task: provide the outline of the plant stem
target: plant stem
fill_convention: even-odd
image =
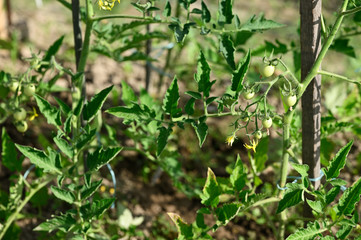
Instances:
[[[311,82],[313,78],[317,75],[320,68],[322,62],[335,37],[340,27],[342,22],[345,15],[347,15],[343,13],[350,11],[346,11],[348,3],[348,0],[344,0],[341,10],[341,11],[338,15],[338,16],[326,41],[322,47],[318,56],[313,66],[310,71],[304,79],[299,92],[298,98],[301,98],[307,87]]]
[[[337,74],[322,70],[319,70],[318,73],[319,74],[330,77],[334,78],[338,78],[346,81],[351,83],[360,84],[361,86],[361,81],[353,80],[341,75]]]
[[[34,195],[36,193],[56,177],[52,176],[43,181],[43,182],[39,184],[34,188],[30,189],[29,193],[28,194],[25,198],[12,214],[8,217],[4,225],[4,226],[0,232],[0,239],[4,239],[3,238],[7,230],[11,225],[16,218],[17,216],[24,207]]]
[[[293,117],[294,111],[288,111],[284,114],[283,123],[283,145],[281,173],[279,174],[281,175],[280,182],[280,186],[283,188],[286,184],[287,177],[289,164],[289,151],[288,151],[290,147],[290,125]],[[285,209],[281,214],[281,219],[280,228],[279,232],[278,239],[284,239],[285,229],[285,225],[287,218],[287,213]],[[284,190],[280,190],[278,197],[281,199],[283,196]]]

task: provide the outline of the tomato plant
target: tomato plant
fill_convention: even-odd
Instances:
[[[330,140],[332,134],[347,130],[352,133],[352,138],[360,138],[360,123],[359,114],[361,83],[359,78],[354,79],[320,69],[330,49],[354,58],[351,62],[357,65],[356,52],[351,45],[350,37],[359,35],[361,5],[355,1],[344,0],[336,15],[327,14],[320,21],[322,44],[309,72],[300,74],[302,50],[296,41],[277,39],[273,43],[262,33],[267,31],[278,32],[286,31],[283,24],[259,14],[251,16],[238,16],[235,8],[240,6],[238,1],[220,0],[215,4],[210,1],[185,0],[173,1],[140,1],[129,3],[125,1],[105,0],[68,1],[57,0],[71,18],[74,44],[64,35],[59,37],[44,52],[32,53],[23,63],[29,67],[18,74],[6,68],[0,72],[0,122],[2,126],[2,162],[11,176],[8,194],[0,191],[0,239],[16,238],[16,223],[24,218],[36,218],[35,232],[60,239],[163,239],[163,236],[151,236],[149,231],[141,231],[149,225],[151,217],[135,216],[133,210],[138,200],[127,202],[126,190],[134,187],[116,183],[122,176],[121,168],[137,169],[135,178],[144,182],[147,201],[153,199],[153,194],[147,191],[158,182],[167,183],[168,193],[178,191],[184,198],[178,204],[188,197],[202,205],[199,210],[187,210],[194,222],[188,223],[182,218],[184,208],[156,206],[161,209],[170,209],[168,215],[177,228],[173,234],[168,232],[165,239],[217,239],[217,229],[226,226],[241,227],[240,221],[252,221],[258,228],[255,235],[241,236],[248,239],[262,239],[260,228],[265,228],[270,237],[278,239],[344,239],[357,237],[361,234],[357,209],[361,193],[361,179],[355,177],[349,166],[357,165],[357,142],[344,135],[343,147]],[[306,90],[318,75],[342,80],[355,85],[349,95],[344,84],[340,91],[346,100],[342,106],[327,106],[327,114],[322,117],[320,132],[323,144],[320,149],[324,166],[318,178],[313,177],[314,169],[302,162],[301,135],[313,129],[301,122],[301,110],[293,108],[298,101],[307,97]],[[301,203],[311,209],[311,218],[305,218],[299,207]],[[105,75],[107,87],[100,90],[97,84],[101,75]],[[48,211],[44,216],[35,215],[31,207]],[[279,91],[283,96],[285,109],[280,109]],[[346,182],[342,171],[349,171],[350,183]],[[122,69],[122,79],[110,72]],[[144,79],[145,90],[139,86],[139,79]],[[325,97],[331,97],[336,93],[329,91]],[[89,94],[89,84],[95,93]],[[314,186],[313,182],[320,182],[319,188]],[[133,194],[141,194],[141,190],[136,189]],[[317,102],[319,109],[326,107]],[[144,77],[139,69],[144,67]],[[132,178],[120,181],[128,183]],[[13,125],[19,133],[12,131]]]

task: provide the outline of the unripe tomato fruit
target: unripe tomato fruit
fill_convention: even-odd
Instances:
[[[258,130],[254,135],[256,139],[260,140],[263,136],[262,132]]]
[[[285,102],[288,107],[290,107],[294,106],[297,101],[297,99],[296,95],[290,95],[285,97]]]
[[[28,125],[26,121],[20,121],[18,122],[17,122],[15,126],[16,126],[17,131],[21,132],[22,133],[26,132],[28,128]]]
[[[19,87],[19,83],[15,81],[14,81],[10,83],[9,88],[11,92],[15,92],[18,88]]]
[[[275,71],[275,67],[273,65],[269,65],[264,67],[261,69],[261,74],[262,76],[267,78],[268,77],[272,76],[273,75]]]
[[[15,120],[17,121],[21,121],[25,120],[27,114],[25,110],[26,109],[21,108],[19,109],[17,109],[13,115]]]
[[[246,91],[242,93],[243,97],[247,100],[249,100],[253,98],[255,94],[255,92],[251,90],[250,91]]]
[[[27,85],[24,89],[24,94],[29,97],[33,96],[36,90],[36,88],[34,84],[31,84]]]
[[[265,127],[267,129],[271,127],[273,122],[272,120],[273,119],[269,117],[264,119],[263,118],[262,123],[263,127]]]

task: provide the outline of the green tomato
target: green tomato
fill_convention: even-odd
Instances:
[[[262,76],[267,78],[268,77],[272,76],[273,75],[275,71],[275,67],[273,65],[269,65],[264,67],[261,69],[261,74]]]
[[[27,85],[24,89],[24,94],[29,97],[33,96],[36,90],[36,88],[34,84],[31,84]]]
[[[19,121],[18,123],[17,121],[15,125],[17,130],[18,131],[22,133],[26,132],[28,128],[28,125],[26,121]]]
[[[25,120],[27,114],[24,108],[19,108],[21,109],[17,109],[13,115],[15,120],[17,121],[21,121]]]
[[[254,134],[254,135],[256,139],[260,140],[263,136],[262,132],[259,130]]]
[[[14,81],[10,83],[9,88],[11,92],[15,92],[18,88],[19,87],[19,83],[15,81]]]
[[[263,128],[264,126],[267,130],[268,129],[272,126],[273,120],[272,122],[272,118],[269,117],[262,120],[262,122]]]
[[[246,91],[242,93],[243,97],[247,100],[249,100],[253,98],[255,94],[256,93],[252,90],[248,91]]]
[[[289,107],[291,107],[295,105],[297,101],[297,96],[295,95],[290,95],[288,96],[287,96],[284,98],[285,102],[285,104]]]

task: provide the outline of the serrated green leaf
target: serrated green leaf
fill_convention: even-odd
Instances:
[[[188,35],[190,27],[195,24],[193,23],[186,23],[182,28],[179,23],[173,23],[169,25],[169,27],[174,33],[175,38],[178,43],[182,43],[187,35]]]
[[[107,209],[111,207],[115,200],[115,198],[110,198],[112,199],[105,199],[97,200],[82,206],[80,209],[80,213],[82,217],[86,220],[93,218],[99,218]]]
[[[73,193],[67,190],[61,189],[57,187],[53,186],[51,186],[51,190],[55,196],[61,200],[68,202],[70,204],[74,203],[75,199],[75,197]]]
[[[346,190],[341,197],[337,206],[338,212],[338,216],[343,215],[348,216],[346,215],[350,215],[353,212],[355,208],[355,204],[359,202],[360,201],[361,187],[361,178],[359,178],[352,186],[346,189]]]
[[[221,190],[216,179],[216,177],[212,170],[209,168],[208,167],[207,178],[205,184],[203,188],[203,192],[200,196],[201,200],[202,200],[202,204],[207,205],[205,206],[217,207],[217,206],[219,202],[219,195],[221,194]]]
[[[185,107],[185,111],[188,115],[192,115],[194,112],[194,107],[196,99],[192,97],[193,98],[190,98]]]
[[[169,0],[167,0],[167,3],[166,4],[163,12],[163,16],[168,17],[171,15],[171,6]]]
[[[333,188],[327,192],[325,200],[326,204],[328,205],[334,201],[337,195],[338,195],[340,191],[340,187],[338,186],[337,186]]]
[[[75,145],[76,149],[80,150],[81,149],[86,145],[91,142],[94,137],[95,137],[96,131],[98,129],[94,129],[89,132],[87,132],[79,136],[79,138],[77,140]]]
[[[64,123],[64,130],[68,135],[71,131],[71,126],[72,128],[71,124],[72,116],[74,115],[70,114],[69,114]]]
[[[159,134],[157,140],[157,156],[159,156],[161,154],[165,147],[167,143],[169,137],[172,131],[172,129],[170,128],[160,127],[159,130]]]
[[[180,97],[179,94],[179,90],[178,86],[177,79],[175,76],[174,78],[166,93],[166,94],[163,100],[163,110],[167,113],[173,117],[177,117],[178,115],[181,111],[182,110],[178,108],[178,102]]]
[[[251,58],[251,54],[250,49],[247,53],[247,54],[243,60],[239,62],[237,69],[237,70],[232,73],[232,76],[231,83],[232,81],[231,90],[237,92],[235,93],[239,93],[243,88],[243,87],[242,83],[246,75],[249,68]]]
[[[10,170],[15,172],[15,170],[20,171],[22,167],[22,161],[18,160],[17,157],[17,153],[15,147],[15,145],[8,134],[7,133],[5,127],[3,127],[2,130],[2,150],[1,154],[2,160],[2,164]]]
[[[47,101],[41,97],[35,94],[34,96],[40,111],[45,117],[46,118],[48,123],[57,126],[61,126],[62,124],[61,120],[60,111],[58,110]]]
[[[307,202],[310,207],[315,211],[319,213],[322,213],[323,211],[323,204],[319,201],[314,201],[307,199],[306,200]]]
[[[346,163],[346,158],[352,146],[353,142],[354,141],[351,141],[343,147],[335,156],[331,161],[327,169],[328,170],[325,170],[326,179],[328,180],[332,178],[337,178],[340,173],[340,170],[342,170]]]
[[[74,153],[73,148],[69,145],[67,141],[59,137],[54,137],[53,139],[55,143],[62,152],[67,156],[72,159],[74,155]]]
[[[95,171],[99,170],[102,166],[110,162],[122,149],[123,148],[117,147],[113,148],[109,148],[105,150],[104,150],[101,148],[99,148],[92,153],[89,153],[87,160],[88,168],[89,171]]]
[[[254,153],[254,157],[256,165],[256,170],[257,172],[261,172],[265,167],[265,163],[267,162],[268,158],[268,154],[269,138],[267,137],[265,137],[261,139],[257,145],[255,155]]]
[[[197,63],[197,71],[194,76],[195,81],[198,83],[198,90],[199,92],[203,92],[205,97],[208,97],[211,86],[212,86],[210,80],[210,72],[211,70],[208,64],[202,51],[200,51],[200,54]]]
[[[233,41],[231,39],[229,35],[223,34],[225,35],[221,35],[219,42],[219,49],[222,54],[226,60],[231,69],[234,70],[236,69],[234,59],[234,53],[235,49],[233,45]]]
[[[42,60],[42,62],[49,62],[53,56],[57,53],[61,46],[65,35],[63,35],[55,41],[48,49],[45,55]],[[45,63],[39,67],[39,71],[42,72],[44,68],[47,68]]]
[[[210,97],[208,98],[207,98],[206,102],[206,106],[207,106],[213,102],[217,99],[219,98],[217,97]]]
[[[202,95],[198,92],[191,91],[187,91],[184,93],[198,100],[202,99]]]
[[[236,163],[230,176],[230,181],[235,191],[240,192],[246,184],[247,176],[244,171],[244,169],[242,161],[239,155],[237,155],[237,158]]]
[[[172,220],[175,224],[177,228],[178,232],[178,239],[193,239],[193,232],[192,225],[188,224],[178,215],[174,213],[167,213],[168,215]]]
[[[132,88],[123,80],[121,84],[122,84],[122,97],[121,97],[123,101],[126,105],[131,105],[133,101],[134,102],[137,102],[137,98]]]
[[[192,123],[192,125],[194,128],[199,141],[199,145],[201,148],[205,140],[208,133],[208,127],[206,123],[204,122],[197,124],[196,123]]]
[[[210,11],[209,11],[207,6],[204,2],[204,1],[201,2],[202,10],[202,17],[201,17],[203,22],[205,23],[209,23],[211,19],[211,15]]]
[[[308,228],[303,228],[299,229],[293,234],[292,234],[285,240],[312,240],[321,233],[325,231],[325,229],[321,229],[321,228],[318,222],[316,221],[317,222],[309,223],[307,227]]]
[[[287,189],[281,201],[279,202],[278,207],[276,212],[277,214],[281,212],[287,208],[294,206],[301,202],[302,200],[303,189],[301,188],[299,184],[295,183],[289,183],[287,184],[286,185]]]
[[[91,98],[91,100],[87,103],[84,105],[83,114],[83,119],[87,121],[91,121],[93,118],[101,108],[103,105],[107,97],[111,90],[112,90],[113,86],[111,86],[105,89],[104,89]]]
[[[55,172],[61,174],[61,169],[62,169],[59,158],[51,158],[47,156],[44,152],[35,148],[27,147],[29,146],[24,146],[17,144],[15,144],[18,150],[25,156],[29,158],[31,163],[35,164],[37,167],[41,168],[45,171]]]
[[[141,108],[141,106],[137,104],[132,105],[134,106],[128,107],[114,107],[107,110],[106,111],[106,112],[115,116],[121,118],[132,121],[137,120],[147,119],[150,115],[150,114],[148,110],[149,109]]]
[[[60,99],[56,97],[54,97],[54,98],[58,104],[62,112],[67,115],[71,112],[71,108],[65,103]]]
[[[87,187],[83,190],[81,192],[81,199],[84,200],[93,195],[97,190],[100,186],[102,182],[102,180],[99,180],[99,181],[91,183],[89,186],[90,187]]]
[[[305,164],[303,165],[295,163],[291,163],[292,167],[303,177],[308,176],[308,174],[309,166]]]
[[[221,0],[219,1],[218,16],[218,23],[223,24],[231,24],[234,16],[232,12],[232,0]]]
[[[353,228],[352,226],[342,225],[340,229],[337,231],[336,235],[337,239],[346,239],[346,238],[351,232]]]
[[[48,219],[47,221],[42,223],[35,228],[34,231],[44,231],[51,232],[55,230],[59,230],[64,232],[68,232],[70,228],[74,226],[76,224],[76,220],[72,216],[70,213],[66,213],[66,214],[58,216],[53,217],[52,219]]]
[[[332,179],[328,182],[334,186],[343,186],[347,185],[347,181],[346,181],[342,179]]]
[[[256,15],[253,15],[245,24],[241,26],[240,31],[252,31],[250,32],[257,31],[263,31],[265,30],[283,27],[286,25],[275,22],[274,21],[265,19],[263,14],[260,14],[257,18]]]
[[[236,216],[240,208],[241,204],[237,203],[231,203],[229,204],[225,204],[221,207],[216,209],[216,213],[219,221],[220,221],[224,224],[226,224]]]

